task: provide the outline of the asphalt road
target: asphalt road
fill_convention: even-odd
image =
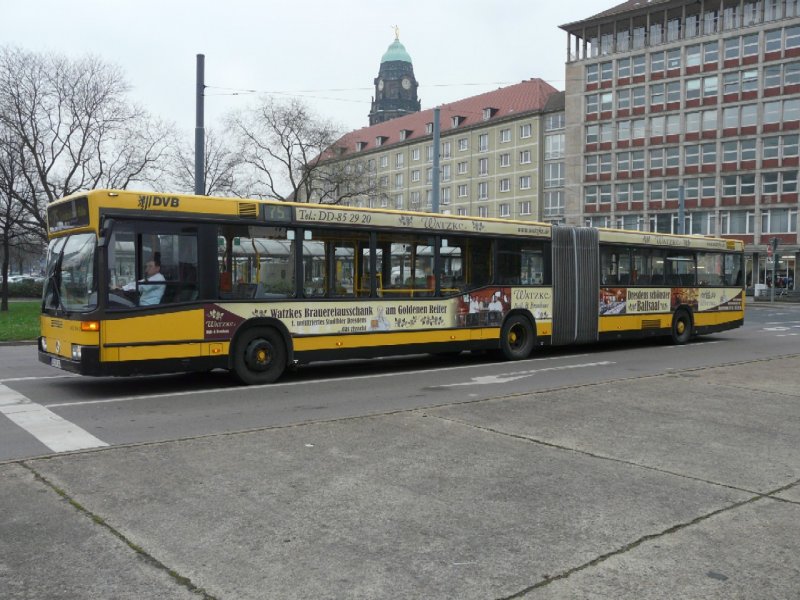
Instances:
[[[34,346],[0,346],[0,546],[0,598],[506,598],[796,598],[800,589],[800,488],[800,384],[800,305],[780,305],[749,308],[745,327],[678,347],[658,341],[540,350],[530,360],[508,364],[469,354],[455,358],[419,357],[314,365],[297,370],[270,386],[242,388],[221,373],[124,379],[90,379],[70,376],[36,362]]]

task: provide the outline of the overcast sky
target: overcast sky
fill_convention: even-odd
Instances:
[[[365,127],[381,57],[394,39],[394,25],[398,26],[401,40],[412,59],[423,110],[538,76],[563,91],[567,36],[557,26],[589,17],[618,4],[622,0],[506,0],[502,3],[483,0],[259,0],[71,0],[0,0],[0,43],[37,51],[52,51],[75,58],[90,53],[122,67],[132,87],[132,98],[157,116],[173,121],[188,133],[194,131],[196,54],[205,54],[206,104],[206,127],[213,127],[227,111],[256,102],[259,94],[303,97],[316,113],[349,130]]]

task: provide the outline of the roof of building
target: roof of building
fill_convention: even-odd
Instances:
[[[545,112],[550,112],[561,111],[565,110],[565,91],[561,91],[552,94],[549,96],[545,105],[542,110]]]
[[[411,63],[412,61],[410,56],[401,42],[396,38],[383,55],[381,59],[381,64],[386,62],[397,61],[401,61]]]
[[[620,14],[647,8],[656,5],[667,4],[665,3],[674,2],[674,0],[628,0],[616,6],[594,15],[594,16],[574,22],[561,25],[560,28],[566,30],[572,29],[576,26],[585,24],[615,16]]]
[[[543,110],[552,94],[559,92],[556,88],[539,78],[533,78],[513,85],[475,96],[449,103],[440,106],[440,131],[443,136],[454,130],[452,117],[460,117],[456,129],[462,129],[479,124],[484,122],[484,109],[491,109],[491,122],[512,116]],[[342,148],[345,156],[355,154],[358,150],[357,143],[363,143],[362,151],[368,151],[377,149],[376,139],[382,139],[381,148],[397,143],[429,136],[426,125],[433,122],[433,109],[427,109],[347,133],[334,144],[331,149],[338,152],[326,153],[323,159],[342,158]],[[400,137],[405,130],[405,139]]]

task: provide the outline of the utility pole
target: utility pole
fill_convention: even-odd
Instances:
[[[196,59],[196,117],[195,140],[195,186],[194,193],[197,195],[205,195],[204,156],[204,54],[197,54]]]
[[[770,290],[770,302],[774,302],[775,294],[775,290],[777,283],[777,265],[779,260],[779,256],[777,250],[779,243],[779,238],[775,237],[770,239],[770,245],[772,260],[772,282]]]
[[[438,107],[433,110],[433,150],[432,185],[431,204],[432,202],[431,212],[439,214],[440,166],[440,128],[439,121],[440,110]]]

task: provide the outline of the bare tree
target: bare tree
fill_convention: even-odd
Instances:
[[[6,134],[0,125],[0,245],[2,249],[2,264],[0,270],[2,281],[0,285],[0,311],[8,311],[8,278],[12,251],[30,231],[30,224],[26,219],[26,212],[15,196],[16,182],[21,181],[21,167],[16,160],[19,151],[13,147],[15,140]]]
[[[335,203],[349,197],[368,195],[374,192],[375,180],[361,169],[349,168],[342,164],[328,161],[327,157],[332,156],[334,144],[339,137],[339,128],[331,122],[317,117],[299,98],[281,102],[268,98],[260,105],[230,117],[230,127],[238,138],[243,159],[254,171],[257,185],[266,191],[266,195],[284,200],[315,201]]]
[[[12,48],[0,48],[0,123],[15,141],[16,163],[27,166],[20,173],[21,179],[15,180],[13,196],[24,208],[41,238],[45,238],[45,207],[53,200],[81,190],[102,187],[125,189],[132,186],[157,187],[167,165],[165,159],[174,135],[170,127],[153,119],[142,109],[126,101],[128,86],[120,69],[92,56],[73,61],[57,55],[42,55]]]
[[[244,170],[244,162],[241,152],[231,147],[228,137],[220,137],[213,129],[206,129],[204,139],[204,171],[205,185],[204,194],[211,196],[248,196],[250,183]],[[187,142],[174,149],[171,173],[172,185],[169,189],[182,190],[186,193],[193,193],[195,186],[195,168],[194,145]]]

